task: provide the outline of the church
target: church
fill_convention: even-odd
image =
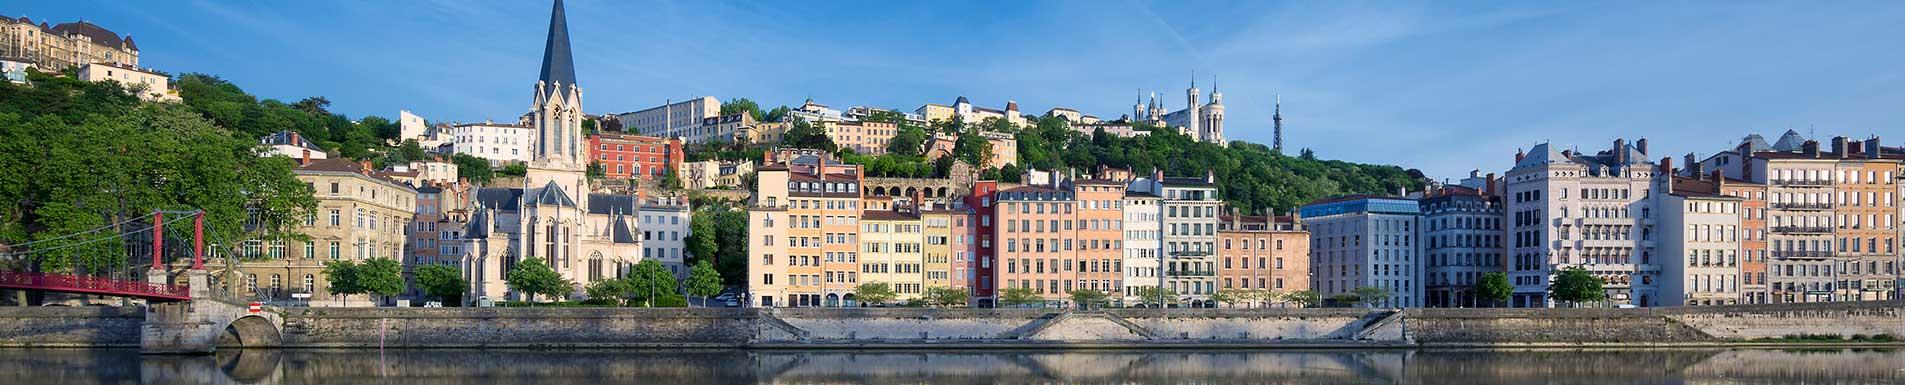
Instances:
[[[589,161],[582,121],[582,88],[576,84],[562,1],[556,0],[553,10],[541,69],[527,123],[533,129],[526,175],[521,186],[481,188],[476,192],[467,227],[463,233],[463,273],[471,285],[466,300],[523,300],[526,296],[508,289],[505,280],[508,270],[525,258],[539,258],[575,284],[574,297],[592,282],[618,278],[643,257],[643,238],[635,227],[641,196],[592,193],[584,171]]]
[[[1169,113],[1162,103],[1158,101],[1157,94],[1152,92],[1150,103],[1146,103],[1140,93],[1138,102],[1134,106],[1132,119],[1161,127],[1175,128],[1182,134],[1199,141],[1225,145],[1229,144],[1224,135],[1224,106],[1222,102],[1222,93],[1217,91],[1213,80],[1213,87],[1208,105],[1200,102],[1200,92],[1193,78],[1186,92],[1187,108]]]

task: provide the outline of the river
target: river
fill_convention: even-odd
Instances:
[[[0,384],[441,384],[464,385],[489,384],[593,385],[610,384],[1074,384],[1850,384],[1905,384],[1905,351],[1897,349],[1830,349],[1817,349],[1408,350],[1229,351],[1225,350],[1135,351],[817,351],[762,350],[648,351],[459,350],[260,350],[228,351],[209,356],[145,356],[124,349],[0,349]]]

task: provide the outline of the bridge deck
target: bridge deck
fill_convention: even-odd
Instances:
[[[182,301],[191,299],[189,287],[182,285],[158,284],[141,281],[120,280],[108,278],[57,274],[5,271],[0,271],[0,288],[17,289],[144,298],[149,300]]]

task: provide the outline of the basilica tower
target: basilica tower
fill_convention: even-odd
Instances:
[[[555,0],[539,78],[536,84],[530,119],[534,130],[531,166],[551,169],[580,171],[587,165],[586,152],[581,124],[582,117],[581,96],[582,90],[576,83],[575,74],[567,31],[565,14],[562,1]]]

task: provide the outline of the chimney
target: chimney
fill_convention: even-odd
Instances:
[[[1802,143],[1802,153],[1806,156],[1812,158],[1818,158],[1820,155],[1819,142],[1812,140],[1808,140]]]
[[[1725,186],[1724,170],[1715,169],[1711,173],[1711,178],[1715,188],[1714,194],[1724,194],[1724,184]]]
[[[1704,165],[1696,161],[1695,154],[1690,153],[1685,156],[1685,166],[1690,172],[1690,177],[1697,179],[1704,173]]]
[[[361,167],[360,171],[366,174],[372,173],[372,162],[367,160],[359,162]]]
[[[1206,181],[1206,183],[1210,183],[1214,184],[1215,182],[1214,174],[1214,170],[1207,170]]]
[[[1163,177],[1163,173],[1161,169],[1157,168],[1154,168],[1153,177],[1154,182],[1160,182]]]
[[[822,181],[826,181],[826,174],[827,158],[826,154],[820,154],[816,156],[818,160],[815,168],[814,169],[815,175]]]
[[[763,151],[762,158],[762,166],[766,166],[773,163],[774,159],[774,150]]]
[[[1238,209],[1234,206],[1230,207],[1230,211],[1231,221],[1230,226],[1232,230],[1241,230],[1240,223],[1240,214]]]
[[[1638,152],[1640,152],[1643,157],[1647,156],[1649,154],[1648,149],[1648,141],[1646,138],[1642,138],[1636,141],[1636,145]]]
[[[302,149],[302,153],[301,158],[299,165],[306,165],[310,164],[311,160],[311,152],[307,147],[306,149]]]
[[[1496,185],[1497,182],[1495,173],[1490,173],[1486,175],[1484,189],[1484,193],[1491,196],[1496,195],[1497,190]]]
[[[1516,153],[1514,157],[1516,163],[1518,164],[1524,160],[1526,156],[1526,154],[1522,149],[1518,148]]]
[[[923,192],[919,190],[914,190],[911,198],[913,209],[913,213],[917,215],[923,212],[924,205]]]
[[[1846,158],[1863,157],[1864,153],[1864,145],[1863,141],[1848,141],[1848,153],[1844,155]]]
[[[1660,162],[1660,172],[1658,176],[1662,179],[1660,183],[1663,187],[1665,193],[1671,193],[1672,191],[1675,171],[1673,167],[1673,161],[1672,157],[1663,157]]]
[[[1561,152],[1565,159],[1566,158],[1573,158],[1574,154],[1572,149],[1567,149],[1569,150],[1564,150]]]
[[[1836,156],[1844,157],[1846,155],[1848,142],[1847,138],[1843,136],[1836,136],[1831,139],[1832,150],[1831,152]]]
[[[1865,156],[1869,159],[1877,159],[1882,157],[1883,149],[1881,146],[1880,138],[1876,136],[1873,136],[1864,141]]]
[[[1626,143],[1624,138],[1616,138],[1613,143],[1613,150],[1612,150],[1616,164],[1626,164],[1628,160],[1626,157],[1627,153],[1625,150]]]

